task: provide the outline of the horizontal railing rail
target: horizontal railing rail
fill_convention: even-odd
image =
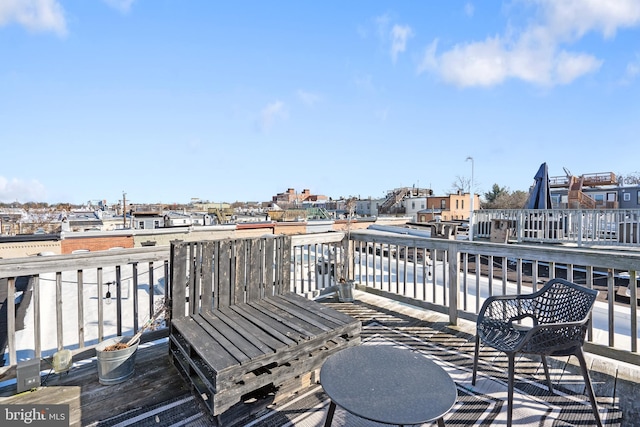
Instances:
[[[478,238],[490,238],[494,220],[505,220],[512,230],[512,238],[518,242],[571,243],[581,246],[595,246],[599,245],[616,246],[637,246],[640,241],[640,209],[550,209],[546,210],[526,209],[482,209],[474,212],[474,236]]]

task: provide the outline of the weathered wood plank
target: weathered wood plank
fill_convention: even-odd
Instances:
[[[215,371],[221,370],[227,367],[238,363],[237,359],[232,356],[227,350],[216,341],[212,340],[207,340],[204,335],[204,332],[194,319],[191,318],[173,319],[173,325],[190,347],[196,349],[198,353],[211,367]],[[190,358],[191,355],[187,352],[186,357]]]
[[[213,310],[213,283],[214,277],[213,268],[214,242],[208,241],[203,244],[202,253],[202,288],[201,305],[202,311]]]
[[[174,318],[181,318],[185,316],[185,308],[186,294],[185,279],[187,275],[186,264],[187,260],[188,246],[172,245],[171,248],[171,277],[169,290],[172,302],[171,309],[171,316]],[[101,269],[98,271],[101,273]]]
[[[261,356],[264,352],[254,345],[252,341],[249,337],[251,334],[234,324],[225,322],[216,314],[204,312],[202,315],[195,317],[196,322],[208,332],[219,342],[233,355],[242,363],[243,358],[239,359],[240,354],[249,359]],[[204,336],[201,338],[205,339],[208,337]],[[223,343],[220,338],[224,339]]]
[[[218,254],[218,276],[214,283],[215,293],[214,297],[216,298],[219,307],[229,307],[232,303],[232,292],[234,280],[233,276],[235,267],[235,257],[233,257],[233,250],[232,242],[228,241],[218,242],[219,247]]]
[[[274,349],[281,345],[281,342],[275,339],[270,335],[260,330],[255,328],[255,325],[249,322],[230,309],[226,308],[224,309],[216,310],[216,316],[228,325],[232,325],[233,329],[250,341],[253,345],[264,353],[273,352]],[[208,315],[206,312],[204,316]]]
[[[282,296],[283,299],[292,304],[306,310],[314,313],[318,316],[329,321],[339,324],[346,324],[354,322],[354,318],[350,316],[326,306],[293,293]]]
[[[262,269],[264,252],[262,249],[262,240],[253,240],[249,242],[249,259],[251,263],[251,267],[247,273],[246,290],[246,301],[250,302],[261,299],[263,297],[264,289],[263,290],[264,284],[262,278]]]
[[[247,281],[247,276],[253,267],[254,260],[248,256],[247,251],[249,250],[248,245],[246,240],[236,240],[233,242],[234,246],[234,250],[232,254],[235,258],[234,278],[232,282],[231,291],[232,293],[231,304],[235,304],[244,303],[246,299],[245,296]]]
[[[329,327],[321,327],[307,321],[299,316],[293,314],[284,308],[277,302],[277,298],[274,297],[256,302],[251,305],[273,318],[277,321],[286,324],[297,331],[303,336],[310,337],[316,335],[321,334],[330,329]]]
[[[282,298],[273,298],[265,299],[264,304],[269,304],[289,314],[293,318],[319,329],[316,333],[310,335],[315,335],[333,330],[334,328],[343,325],[340,323],[336,322],[331,319],[327,319],[317,315],[311,310],[297,306]],[[276,309],[273,307],[272,311]]]
[[[253,323],[255,326],[260,328],[287,345],[293,345],[300,339],[298,334],[293,329],[282,323],[274,322],[272,318],[266,315],[260,311],[247,304],[239,304],[232,307],[232,309]]]

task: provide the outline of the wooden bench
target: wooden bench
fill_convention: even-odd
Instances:
[[[290,292],[291,242],[288,236],[269,236],[264,238],[232,240],[171,243],[171,287],[170,355],[173,363],[202,398],[214,416],[219,416],[234,406],[241,406],[245,398],[257,390],[290,386],[292,380],[319,369],[326,358],[337,351],[360,342],[361,322],[322,304]]]

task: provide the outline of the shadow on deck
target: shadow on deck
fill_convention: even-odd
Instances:
[[[0,404],[68,404],[70,409],[70,426],[157,425],[216,426],[221,424],[233,425],[232,418],[222,423],[212,419],[170,362],[167,340],[149,345],[141,346],[138,351],[134,377],[118,385],[104,386],[99,384],[95,359],[73,367],[70,373],[42,376],[43,386],[36,390],[16,395],[15,384],[0,389]],[[322,302],[361,320],[364,325],[378,325],[373,328],[363,328],[363,339],[381,332],[385,328],[393,328],[407,341],[418,339],[453,355],[453,359],[465,364],[473,353],[475,323],[460,320],[459,326],[450,326],[445,316],[431,311],[419,309],[367,293],[357,292],[355,303],[339,303],[329,297]],[[631,425],[629,420],[637,420],[640,415],[640,400],[637,386],[640,381],[639,369],[635,367],[586,355],[592,367],[591,375],[599,405],[615,405],[622,410],[624,425]],[[295,393],[291,391],[283,390],[275,394],[268,391],[263,395],[249,396],[246,404],[233,410],[251,411],[255,427],[282,425],[274,418],[263,418],[273,409],[292,402],[306,391]],[[551,360],[554,381],[565,383],[577,393],[582,393],[581,376],[575,360]],[[538,377],[537,364],[522,362],[516,364],[517,373]],[[497,366],[506,365],[506,359],[487,351],[481,356]],[[295,413],[314,412],[321,419],[326,407],[306,407],[295,407]],[[317,375],[308,377],[308,393],[322,394],[317,385]]]

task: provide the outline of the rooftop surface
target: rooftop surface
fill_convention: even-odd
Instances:
[[[104,386],[99,384],[95,358],[74,366],[68,374],[53,374],[42,376],[42,387],[16,395],[15,385],[0,389],[0,404],[69,404],[71,426],[150,425],[220,426],[225,425],[275,426],[284,425],[321,425],[329,403],[319,384],[316,373],[304,379],[302,391],[285,390],[248,397],[242,407],[219,419],[212,419],[170,361],[166,339],[138,348],[134,377],[118,385]],[[320,301],[363,321],[363,344],[404,346],[434,359],[439,359],[458,385],[458,404],[445,419],[453,425],[471,425],[485,417],[485,425],[503,425],[506,409],[500,402],[501,390],[485,402],[494,402],[491,410],[478,404],[481,391],[467,384],[472,361],[475,326],[473,322],[461,320],[458,326],[451,326],[444,315],[404,304],[364,292],[355,291],[356,299],[353,303],[339,303],[332,296]],[[566,425],[588,425],[592,415],[586,398],[583,394],[584,385],[575,359],[555,359],[551,361],[552,379],[559,393],[552,395],[537,386],[542,377],[539,361],[522,358],[516,362],[516,372],[520,377],[515,386],[525,391],[519,395],[523,410],[540,405],[548,405],[562,409],[547,412],[561,417],[563,413],[571,412],[574,421],[568,420]],[[605,425],[626,425],[640,416],[640,402],[637,385],[640,381],[640,370],[636,367],[586,354],[600,410]],[[502,384],[507,358],[485,347],[481,354],[481,370],[491,384]],[[338,410],[333,425],[370,425]],[[518,425],[529,425],[524,416],[526,412],[513,412],[523,417]],[[250,417],[238,424],[236,414]],[[526,415],[531,418],[546,416],[533,413]]]

